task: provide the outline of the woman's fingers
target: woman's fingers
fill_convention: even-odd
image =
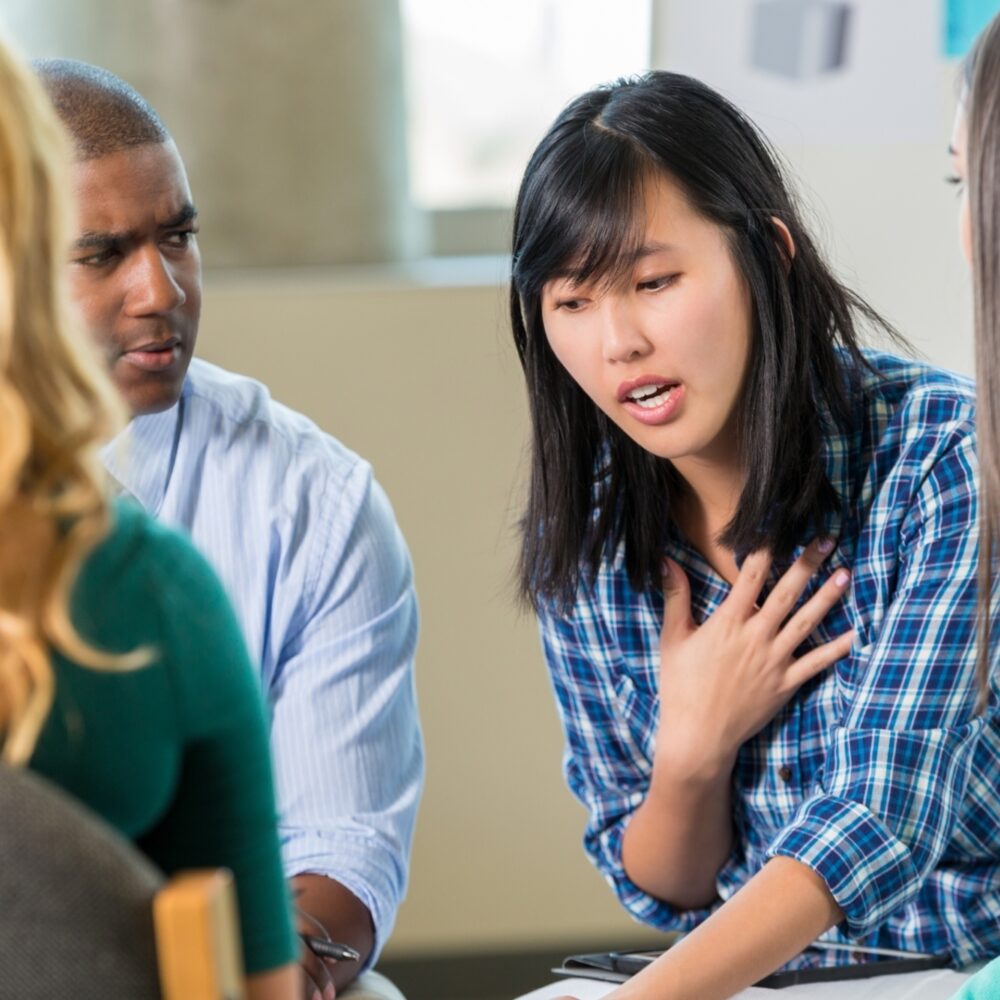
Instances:
[[[851,630],[824,644],[813,649],[790,665],[786,673],[786,681],[789,692],[795,691],[807,681],[850,654],[856,635],[855,631]]]
[[[830,609],[840,601],[850,582],[850,575],[848,571],[841,569],[834,572],[812,596],[781,628],[775,639],[775,652],[782,658],[791,658],[798,647],[811,636],[819,624],[823,621]]]
[[[770,593],[761,608],[760,615],[777,631],[796,604],[812,578],[835,547],[831,539],[817,539],[810,543],[782,576]]]
[[[673,559],[663,558],[663,569],[664,615],[661,633],[661,647],[683,639],[693,630],[694,624],[691,612],[691,599],[689,582],[683,569]]]
[[[771,553],[765,550],[759,550],[750,554],[745,558],[738,577],[723,605],[746,617],[754,613],[757,599],[769,573],[772,562]]]

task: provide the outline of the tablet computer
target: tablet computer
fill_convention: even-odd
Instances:
[[[950,965],[949,957],[928,954],[823,942],[818,942],[781,968],[755,984],[758,988],[777,989],[808,983],[860,979],[939,969]],[[556,974],[598,979],[611,982],[623,982],[656,960],[666,949],[619,951],[590,953],[568,956],[561,966],[551,970]],[[681,937],[679,933],[666,943],[668,947]]]

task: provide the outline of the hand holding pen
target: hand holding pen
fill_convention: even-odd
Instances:
[[[303,941],[316,956],[323,959],[329,959],[337,961],[358,961],[361,953],[347,945],[335,942],[328,939],[306,934],[299,935]]]
[[[359,961],[360,953],[346,944],[332,941],[319,920],[297,907],[295,911],[300,938],[305,946],[300,959],[303,972],[304,1000],[334,1000],[337,992],[326,962]]]

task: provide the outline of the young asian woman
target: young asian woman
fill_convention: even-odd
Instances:
[[[511,306],[514,339],[526,377],[533,435],[529,492],[522,524],[521,593],[536,611],[566,736],[566,780],[590,813],[584,847],[630,914],[655,927],[691,932],[662,958],[613,994],[615,998],[727,997],[793,958],[816,938],[940,954],[964,965],[1000,947],[1000,793],[992,776],[1000,755],[1000,731],[993,711],[977,712],[975,674],[977,521],[973,389],[967,381],[927,365],[860,347],[861,325],[894,336],[869,306],[835,278],[811,239],[771,149],[749,120],[719,94],[689,77],[659,72],[585,93],[561,113],[530,159],[515,209]]]

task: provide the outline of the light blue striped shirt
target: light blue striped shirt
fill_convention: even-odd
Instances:
[[[155,517],[185,530],[218,572],[233,603],[261,677],[271,716],[271,736],[285,874],[321,873],[343,884],[369,908],[377,934],[371,965],[388,936],[405,889],[415,817],[423,780],[423,751],[412,670],[419,620],[409,555],[390,506],[369,465],[302,416],[273,401],[263,385],[196,359],[192,363],[179,402],[167,411],[136,418],[104,452],[109,473]]]

